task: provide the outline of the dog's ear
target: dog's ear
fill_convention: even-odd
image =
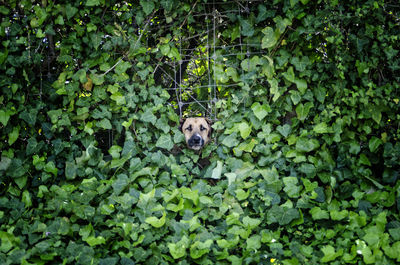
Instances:
[[[185,121],[185,119],[181,118],[180,121],[179,129],[182,133],[182,127]]]
[[[207,118],[205,118],[205,119],[208,124],[210,129],[208,133],[208,138],[211,138],[211,133],[212,135],[213,128],[211,127],[213,123],[211,119]]]

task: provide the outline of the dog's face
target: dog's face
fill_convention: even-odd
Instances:
[[[192,118],[188,118],[182,121],[181,122],[181,130],[185,136],[186,142],[188,147],[195,150],[199,150],[206,144],[210,141],[211,133],[212,129],[211,126],[211,122],[209,119],[202,117],[196,117]]]

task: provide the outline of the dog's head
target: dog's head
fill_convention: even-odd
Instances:
[[[209,119],[202,117],[195,117],[193,118],[186,118],[185,120],[181,120],[181,130],[185,136],[186,142],[188,147],[195,150],[199,150],[206,144],[210,141],[212,129],[211,126],[211,122]]]

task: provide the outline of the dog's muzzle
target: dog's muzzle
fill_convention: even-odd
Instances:
[[[198,134],[194,134],[188,141],[188,146],[193,149],[197,150],[201,148],[204,144],[204,141],[202,137]]]

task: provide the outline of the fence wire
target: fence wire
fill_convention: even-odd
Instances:
[[[241,19],[247,19],[250,13],[249,4],[263,1],[232,1],[222,2],[214,1],[206,3],[202,3],[203,7],[201,12],[194,14],[194,8],[198,3],[196,2],[189,13],[198,20],[204,17],[205,29],[203,33],[191,36],[184,39],[180,36],[175,39],[174,46],[178,48],[180,60],[167,60],[161,63],[168,66],[173,71],[169,71],[159,66],[161,62],[158,62],[156,67],[160,68],[164,79],[164,83],[168,86],[162,86],[162,88],[173,93],[176,101],[171,103],[179,112],[179,117],[190,116],[196,116],[200,114],[209,118],[215,121],[218,115],[217,104],[220,99],[219,92],[223,89],[231,87],[237,87],[245,74],[242,66],[231,63],[233,58],[246,58],[250,67],[250,56],[264,54],[261,48],[261,42],[257,43],[249,42],[249,37],[245,42],[241,23]],[[222,65],[225,67],[232,67],[240,73],[240,77],[238,81],[225,84],[216,80],[215,74],[215,70],[218,65]],[[227,22],[229,16],[236,16],[239,29],[238,36],[235,40],[228,43],[223,43],[220,37]],[[187,47],[185,45],[194,39],[199,39],[203,40],[203,46]],[[201,70],[205,66],[206,72]],[[201,97],[207,94],[207,98]]]

